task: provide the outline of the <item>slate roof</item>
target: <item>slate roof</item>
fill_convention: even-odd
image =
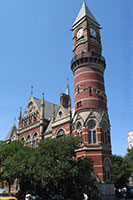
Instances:
[[[8,134],[5,139],[5,141],[11,140],[12,136],[15,134],[17,134],[17,129],[15,123],[11,128],[9,132],[8,133]]]
[[[99,23],[98,23],[93,15],[87,6],[85,2],[86,1],[84,1],[78,15],[75,21],[74,22],[73,26],[84,17],[87,16],[91,19],[96,23],[99,25]]]
[[[44,114],[45,112],[44,117],[45,115],[45,119],[50,120],[52,116],[53,110],[53,105],[55,105],[55,113],[56,115],[58,108],[59,110],[59,105],[55,104],[45,101]],[[36,98],[34,97],[35,100],[40,110],[41,104],[41,99]]]
[[[50,132],[52,132],[52,119],[51,117],[51,121],[50,121],[44,134],[46,134]]]

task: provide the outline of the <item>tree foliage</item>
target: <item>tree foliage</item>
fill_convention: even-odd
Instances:
[[[133,172],[133,147],[132,149],[128,149],[127,153],[125,157],[125,160],[128,164],[131,171]]]
[[[1,181],[5,180],[8,182],[9,188],[16,178],[19,181],[20,189],[23,193],[27,191],[35,192],[35,193],[47,198],[55,193],[62,193],[66,198],[68,194],[75,199],[78,199],[81,188],[89,187],[92,183],[92,178],[91,174],[93,170],[93,164],[92,160],[88,157],[76,158],[76,150],[80,147],[81,143],[81,138],[77,137],[67,136],[69,137],[62,137],[54,139],[48,139],[41,141],[36,149],[25,146],[19,141],[15,141],[10,144],[4,142],[0,142],[0,163],[2,171],[0,177]],[[78,196],[74,197],[74,194]]]
[[[121,157],[123,156],[113,155],[112,158],[113,166],[114,178],[114,182],[115,188],[118,188],[116,189],[120,188],[127,187],[129,181],[130,173],[129,165],[126,161],[125,158]]]
[[[128,149],[126,156],[124,158],[126,163],[128,164],[129,168],[130,175],[129,179],[132,184],[133,182],[133,147],[132,149]]]

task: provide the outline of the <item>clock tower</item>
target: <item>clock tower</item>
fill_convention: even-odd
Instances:
[[[89,156],[93,158],[94,164],[94,174],[99,182],[99,189],[103,197],[104,195],[106,200],[108,195],[114,196],[114,192],[112,162],[111,146],[110,133],[110,125],[107,108],[107,99],[105,91],[104,80],[104,71],[106,67],[106,63],[104,58],[102,55],[102,49],[100,31],[100,26],[99,24],[89,9],[84,1],[81,8],[79,13],[72,27],[73,35],[73,49],[74,57],[71,62],[71,69],[73,73],[74,77],[74,81],[75,111],[72,124],[73,124],[72,133],[74,135],[82,135],[83,143],[80,148],[77,152],[77,157],[84,156]]]

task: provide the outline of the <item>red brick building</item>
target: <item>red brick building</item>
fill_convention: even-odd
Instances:
[[[106,67],[106,63],[104,58],[102,55],[102,49],[100,33],[100,26],[84,2],[77,17],[72,27],[73,35],[73,49],[74,57],[71,62],[71,67],[74,77],[74,87],[75,103],[74,108],[71,108],[71,100],[69,92],[69,87],[67,84],[67,94],[60,94],[60,105],[57,105],[44,101],[44,95],[42,95],[42,99],[33,98],[32,92],[25,111],[23,115],[21,109],[20,110],[18,120],[18,125],[17,129],[13,126],[5,140],[23,140],[27,146],[36,147],[37,143],[42,139],[59,137],[63,135],[82,135],[83,143],[77,151],[77,156],[90,156],[94,161],[94,165],[95,175],[99,183],[99,189],[101,193],[107,197],[114,195],[113,180],[113,176],[111,152],[110,125],[107,108],[107,100],[104,83],[104,71]]]

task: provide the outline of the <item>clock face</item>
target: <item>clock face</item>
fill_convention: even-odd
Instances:
[[[77,33],[77,38],[80,38],[83,34],[83,28],[80,28]]]
[[[90,29],[90,33],[93,37],[97,37],[95,36],[97,35],[95,29],[91,28]]]

